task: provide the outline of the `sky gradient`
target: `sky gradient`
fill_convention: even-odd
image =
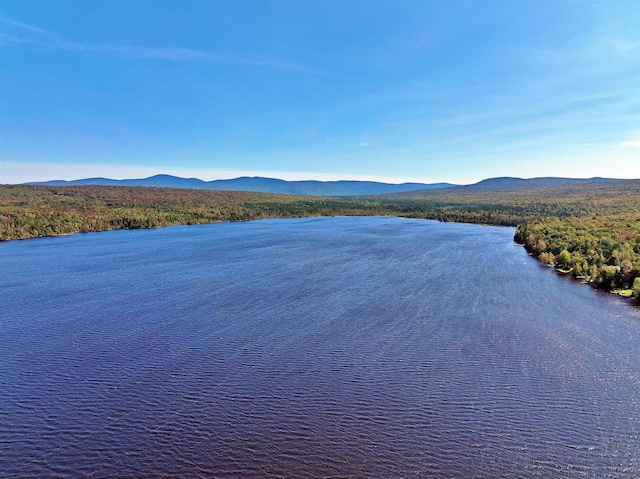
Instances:
[[[208,180],[244,176],[265,176],[286,179],[363,179],[396,182],[409,181],[469,183],[496,176],[547,176],[640,178],[640,1],[625,1],[422,1],[291,1],[33,0],[1,3],[0,10],[0,184],[90,177],[133,178],[165,173]]]

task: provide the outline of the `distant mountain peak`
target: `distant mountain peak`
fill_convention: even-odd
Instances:
[[[166,174],[159,174],[146,178],[117,180],[105,178],[90,178],[70,181],[58,180],[42,182],[26,183],[33,185],[65,186],[78,185],[135,186],[182,188],[215,190],[246,191],[312,196],[345,196],[382,194],[395,193],[455,186],[449,183],[426,184],[422,183],[410,183],[396,184],[368,181],[349,180],[329,181],[310,180],[298,181],[288,181],[280,179],[255,176],[251,177],[245,176],[232,179],[205,181],[195,178],[183,178]]]

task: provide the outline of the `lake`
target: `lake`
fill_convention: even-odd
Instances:
[[[543,266],[512,241],[515,229],[395,218],[346,218],[342,217],[259,221],[98,233],[2,243],[0,247],[0,467],[1,477],[436,478],[550,477],[635,478],[640,476],[640,311],[624,300],[582,285]]]

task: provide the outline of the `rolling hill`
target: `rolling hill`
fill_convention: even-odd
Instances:
[[[28,183],[30,185],[53,186],[70,186],[89,185],[112,186],[139,186],[234,191],[244,191],[311,196],[341,196],[385,194],[455,186],[449,183],[437,183],[433,184],[413,183],[394,184],[368,181],[316,181],[312,180],[302,181],[287,181],[279,179],[256,177],[243,177],[232,179],[211,181],[207,182],[196,178],[184,178],[168,175],[156,175],[149,178],[116,180],[105,178],[90,178],[71,181],[58,180]]]

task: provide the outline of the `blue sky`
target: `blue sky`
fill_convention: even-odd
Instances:
[[[0,183],[91,177],[131,178],[163,173],[211,179],[258,175],[288,179],[371,179],[394,182],[411,181],[469,183],[496,176],[548,176],[640,178],[640,1],[627,1],[488,1],[329,1],[293,1],[31,0],[1,3],[0,10]]]

